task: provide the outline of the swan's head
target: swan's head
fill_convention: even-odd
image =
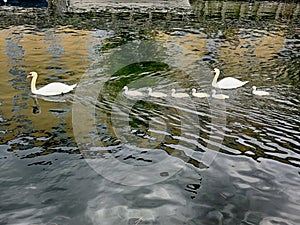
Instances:
[[[214,68],[214,70],[212,72],[216,74],[220,74],[220,70],[218,68]]]
[[[172,93],[174,94],[176,92],[175,89],[172,89],[171,92]]]
[[[213,96],[214,95],[216,94],[216,90],[213,89],[212,92]]]
[[[196,93],[196,89],[194,87],[192,90],[192,93]]]
[[[36,77],[39,75],[35,72],[31,72],[27,74],[27,78],[31,78]]]
[[[123,88],[124,91],[127,91],[128,89],[127,85],[126,87],[125,85]]]
[[[256,86],[252,86],[252,89],[255,90],[256,90]]]
[[[149,87],[148,90],[148,92],[152,92],[152,88]]]

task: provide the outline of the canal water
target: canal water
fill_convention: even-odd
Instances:
[[[99,12],[62,13],[44,8],[1,7],[0,38],[0,224],[137,224],[242,225],[300,224],[299,191],[300,172],[299,59],[300,49],[299,4],[258,2],[254,3],[232,1],[191,1],[191,8],[155,9],[118,9],[108,8]],[[25,75],[34,70],[39,74],[37,86],[41,87],[51,82],[60,82],[79,85],[74,92],[60,96],[46,97],[33,95],[30,90],[30,82]],[[218,94],[228,95],[229,99],[221,100],[211,97],[214,67],[221,70],[220,78],[233,77],[249,82],[241,88],[230,90],[217,90]],[[121,89],[125,86],[143,93],[142,97],[127,97]],[[148,87],[167,94],[164,98],[148,97]],[[171,89],[189,94],[187,98],[182,99],[171,97]],[[271,94],[266,96],[252,95],[252,85]],[[193,88],[200,92],[208,93],[209,97],[197,98],[190,95]]]

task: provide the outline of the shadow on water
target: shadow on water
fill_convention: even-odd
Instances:
[[[0,197],[0,224],[9,224],[212,224],[299,224],[299,169],[300,165],[299,68],[299,3],[292,1],[271,2],[261,1],[191,1],[191,9],[108,8],[88,11],[83,13],[55,11],[43,7],[31,8],[6,6],[0,8],[0,91]],[[210,72],[215,66],[221,69],[221,78],[232,76],[250,82],[240,89],[217,91],[230,97],[224,101],[211,98],[192,98],[191,89],[211,94],[213,76]],[[38,88],[51,82],[78,83],[76,91],[63,96],[47,97],[31,95],[26,75],[29,71],[36,71],[40,74],[37,84]],[[141,98],[129,97],[121,90],[126,84],[130,89],[144,93]],[[252,85],[269,92],[269,96],[254,96],[251,91]],[[165,98],[148,97],[148,88],[168,94]],[[178,92],[188,93],[190,97],[183,99],[173,98],[170,93],[173,88]]]

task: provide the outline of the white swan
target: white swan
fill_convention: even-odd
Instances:
[[[175,93],[176,91],[177,90],[173,89],[171,91],[171,96],[175,98],[184,98],[189,97],[189,95],[185,93]]]
[[[251,92],[255,95],[261,96],[268,95],[269,95],[269,92],[264,91],[260,91],[256,90],[256,86],[252,86],[253,91]]]
[[[209,94],[205,93],[197,93],[195,88],[193,88],[192,91],[192,95],[195,97],[202,98],[209,97]]]
[[[230,97],[228,95],[220,94],[216,94],[216,90],[212,90],[212,97],[216,99],[222,99],[220,100],[224,99],[228,99]]]
[[[39,88],[41,89],[36,89],[36,83],[38,76],[39,75],[35,72],[30,72],[27,76],[27,78],[32,78],[31,83],[31,91],[33,94],[47,96],[52,96],[64,94],[69,92],[73,90],[77,85],[78,84],[71,85],[67,85],[62,83],[56,82],[51,83],[46,85],[46,86]]]
[[[127,86],[124,86],[123,88],[125,95],[132,97],[144,96],[143,95],[143,93],[138,91],[129,91]]]
[[[148,94],[149,96],[159,98],[167,97],[167,94],[160,92],[152,92],[152,88],[148,88],[149,93]]]
[[[235,78],[229,77],[227,77],[223,79],[218,82],[217,83],[218,76],[219,78],[220,70],[216,68],[211,72],[215,72],[215,76],[212,82],[212,86],[216,88],[223,89],[234,89],[242,86],[249,82],[250,81],[244,81],[244,82],[239,80]]]

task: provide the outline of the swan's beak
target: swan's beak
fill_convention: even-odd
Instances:
[[[32,75],[30,73],[26,75],[28,76],[26,77],[27,79],[32,77]]]

